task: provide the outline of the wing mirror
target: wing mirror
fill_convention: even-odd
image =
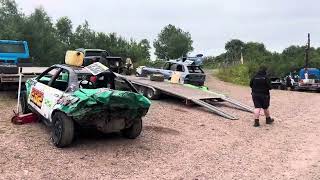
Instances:
[[[65,91],[65,92],[69,92],[69,91],[73,92],[77,90],[77,86],[75,84],[71,84]]]

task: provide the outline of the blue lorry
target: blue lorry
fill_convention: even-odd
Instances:
[[[26,41],[20,41],[4,40],[0,40],[0,66],[3,67],[16,67],[21,66],[19,67],[26,66],[31,66],[32,64],[30,58],[28,45]]]
[[[311,68],[309,67],[309,63],[310,39],[310,33],[308,33],[308,38],[307,45],[305,51],[305,66],[299,72],[299,82],[294,85],[294,89],[299,90],[313,90],[320,91],[320,70],[317,68]]]
[[[299,71],[299,80],[297,84],[297,86],[295,86],[295,89],[300,90],[314,90],[319,91],[320,89],[320,70],[316,68],[304,68]]]
[[[0,85],[3,85],[5,83],[15,83],[19,81],[19,74],[22,74],[22,82],[24,82],[29,78],[34,76],[42,72],[44,68],[36,67],[32,67],[32,63],[29,52],[28,43],[25,41],[3,40],[0,40]],[[20,73],[19,71],[20,68]]]

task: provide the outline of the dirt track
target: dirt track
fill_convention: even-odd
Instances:
[[[11,112],[15,105],[14,94],[1,92],[0,97],[0,179],[151,179],[320,179],[320,143],[319,139],[320,129],[319,111],[320,103],[320,95],[315,93],[272,91],[271,110],[276,120],[274,125],[265,125],[263,118],[261,128],[253,128],[251,114],[226,107],[220,107],[236,115],[241,119],[234,121],[227,120],[215,115],[208,113],[197,107],[189,107],[184,105],[177,100],[154,101],[148,114],[144,119],[144,129],[142,134],[137,140],[128,140],[116,135],[103,136],[99,135],[86,135],[77,139],[72,147],[64,149],[57,149],[51,143],[49,130],[41,123],[17,126],[10,123]],[[207,85],[211,88],[225,93],[244,103],[252,105],[249,88],[221,82],[210,77]]]

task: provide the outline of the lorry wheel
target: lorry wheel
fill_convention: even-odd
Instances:
[[[23,114],[26,114],[31,112],[32,111],[28,108],[27,101],[27,95],[26,91],[21,91],[20,98],[20,109]]]
[[[52,136],[52,140],[55,146],[59,148],[61,148],[67,146],[71,144],[74,137],[74,123],[72,119],[65,114],[61,112],[55,112],[53,116]]]
[[[156,100],[159,99],[160,95],[158,91],[156,90],[154,90],[150,88],[147,89],[146,97],[152,100]]]
[[[129,139],[134,139],[138,137],[141,133],[142,129],[142,119],[140,118],[136,118],[138,119],[135,119],[133,124],[131,125],[132,126],[121,131],[123,136]]]

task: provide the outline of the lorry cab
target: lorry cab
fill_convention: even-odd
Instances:
[[[0,40],[0,65],[13,66],[22,66],[25,64],[31,63],[30,61],[30,57],[29,52],[28,45],[26,41],[20,41],[4,40]]]
[[[320,70],[316,68],[304,68],[300,70],[299,73],[300,78],[297,89],[306,90],[315,90],[319,91],[320,89]],[[307,73],[307,78],[306,76]]]
[[[20,41],[4,40],[0,40],[0,74],[16,74],[18,71],[18,67],[32,66],[31,65],[31,64],[29,52],[28,45],[26,41]]]
[[[309,68],[305,69],[301,69],[299,73],[300,78],[303,79],[312,79],[319,80],[320,78],[320,70],[316,68]],[[308,74],[308,78],[305,77],[306,72]]]

